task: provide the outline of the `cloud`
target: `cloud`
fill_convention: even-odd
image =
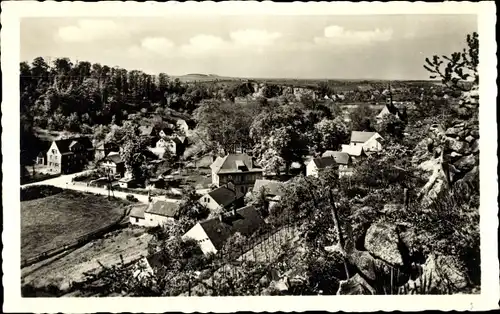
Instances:
[[[60,27],[56,34],[57,38],[67,42],[91,42],[97,40],[108,40],[114,37],[119,37],[127,35],[127,31],[120,25],[110,20],[92,20],[84,19],[78,21],[76,25]]]
[[[276,39],[282,37],[282,34],[277,32],[268,32],[263,30],[253,29],[246,29],[244,30],[235,31],[230,33],[230,37],[236,45],[249,46],[268,46],[274,43]]]
[[[324,33],[322,37],[315,37],[313,41],[317,44],[354,45],[362,45],[371,43],[376,42],[382,42],[391,40],[393,35],[393,29],[386,29],[382,30],[378,28],[374,30],[360,31],[351,30],[347,30],[340,26],[335,25],[331,25],[324,29]]]
[[[220,37],[211,35],[200,34],[193,37],[189,39],[189,43],[184,45],[180,47],[180,52],[192,55],[202,55],[221,52],[229,48],[229,44]]]
[[[162,37],[145,37],[141,42],[141,47],[142,47],[150,51],[160,54],[167,52],[170,52],[175,46],[175,44],[170,40],[166,38]]]

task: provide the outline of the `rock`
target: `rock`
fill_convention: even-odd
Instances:
[[[468,148],[468,144],[466,142],[460,141],[456,139],[448,137],[446,140],[447,144],[447,146],[450,150],[463,154],[466,150]]]
[[[381,213],[388,214],[396,212],[402,211],[404,210],[404,206],[400,204],[386,204],[383,209]]]
[[[403,260],[398,247],[399,243],[399,238],[396,225],[388,223],[376,223],[371,225],[366,234],[365,239],[365,247],[370,253],[392,265],[399,266],[403,266]]]
[[[462,265],[457,262],[457,258],[452,256],[436,256],[432,253],[421,268],[422,274],[415,280],[411,280],[401,289],[406,293],[432,294],[443,293],[450,293],[457,292],[468,286],[469,280]]]
[[[452,159],[453,158],[462,157],[463,155],[459,153],[453,151],[450,155]]]
[[[477,130],[471,130],[470,135],[477,139],[479,138],[479,131]]]
[[[467,184],[468,186],[477,190],[479,190],[479,168],[476,164],[476,166],[474,166],[472,170],[465,174],[465,176],[456,183],[462,182]]]
[[[470,170],[475,166],[476,162],[474,155],[468,155],[461,158],[456,162],[454,164],[455,167],[462,171],[466,172]]]
[[[476,139],[472,136],[470,135],[466,137],[465,140],[469,143],[470,143]]]
[[[339,288],[336,295],[374,295],[376,292],[374,288],[364,279],[358,274],[357,274],[352,277],[346,280],[339,281]]]
[[[475,154],[479,152],[479,139],[476,139],[471,145],[471,152]]]
[[[365,251],[354,251],[348,255],[348,259],[349,263],[356,267],[360,273],[361,273],[367,278],[372,281],[376,280],[377,276],[376,269],[376,263],[375,259],[369,252]]]
[[[454,127],[448,128],[445,133],[445,135],[454,137],[458,137],[460,132],[464,131],[463,130],[463,127],[460,127],[456,126]]]

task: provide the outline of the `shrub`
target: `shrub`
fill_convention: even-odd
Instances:
[[[134,195],[130,194],[129,193],[126,197],[127,200],[131,202],[138,202],[138,200]]]
[[[38,185],[36,186],[30,186],[23,188],[21,188],[20,193],[20,197],[21,201],[25,201],[37,199],[46,197],[57,194],[63,192],[63,189],[56,187],[48,185]]]

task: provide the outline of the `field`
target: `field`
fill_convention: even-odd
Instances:
[[[128,227],[107,234],[103,238],[94,240],[84,246],[69,252],[63,253],[58,256],[21,269],[22,285],[30,284],[35,287],[45,287],[52,284],[65,291],[69,286],[71,282],[79,282],[83,280],[85,272],[97,273],[100,269],[99,262],[105,266],[109,266],[120,263],[120,256],[121,254],[125,263],[133,261],[147,255],[147,244],[151,238],[151,235],[144,232],[144,230],[139,228]]]
[[[59,247],[66,244],[79,237],[106,226],[117,220],[122,215],[127,203],[125,201],[117,200],[111,201],[101,196],[84,194],[73,191],[64,191],[62,193],[43,198],[21,202],[21,255],[22,259],[30,258],[45,251]]]

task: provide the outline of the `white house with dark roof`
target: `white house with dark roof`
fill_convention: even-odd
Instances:
[[[349,166],[350,164],[350,155],[344,152],[331,151],[327,151],[319,158],[314,158],[307,164],[306,169],[306,175],[311,176],[318,177],[321,170],[323,170],[329,167],[335,168],[339,170],[339,178],[345,175],[349,175],[352,171]]]
[[[148,205],[146,209],[142,207],[134,208],[129,216],[130,218],[129,220],[131,224],[150,227],[158,226],[173,222],[177,219],[179,207],[178,203],[169,202],[162,200],[156,200]]]
[[[223,246],[226,241],[234,234],[238,232],[245,236],[249,236],[265,225],[265,222],[253,205],[245,207],[222,214],[217,217],[205,220],[206,221],[199,222],[183,235],[182,239],[192,239],[198,242],[204,254],[217,253]]]
[[[379,133],[375,132],[352,131],[351,135],[350,144],[351,147],[356,147],[361,146],[365,152],[376,152],[382,150],[382,143],[383,138]]]
[[[226,209],[239,203],[242,205],[244,194],[243,194],[236,190],[234,184],[228,183],[225,185],[217,188],[211,191],[204,195],[199,199],[199,203],[204,206],[208,208],[212,212],[219,212],[223,209]]]
[[[54,173],[62,173],[64,174],[82,171],[88,162],[94,159],[94,147],[89,137],[75,137],[74,138],[70,138],[53,141],[47,152],[47,163],[49,170]]]
[[[263,169],[259,168],[254,165],[251,157],[243,152],[239,154],[229,154],[223,157],[217,157],[210,167],[212,171],[212,184],[219,187],[229,182],[233,183],[238,192],[245,194],[252,188],[256,180],[262,178]]]

